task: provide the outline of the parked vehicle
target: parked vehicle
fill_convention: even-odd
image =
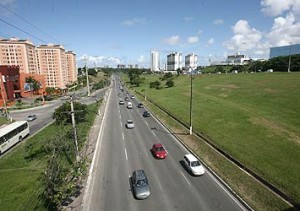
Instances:
[[[145,199],[149,197],[150,195],[150,190],[148,180],[144,171],[145,170],[135,170],[132,174],[131,180],[133,193],[137,199]]]

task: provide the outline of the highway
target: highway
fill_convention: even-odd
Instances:
[[[128,210],[132,211],[137,210],[225,210],[246,210],[207,170],[204,175],[197,177],[192,176],[186,170],[181,163],[184,155],[189,152],[152,116],[146,118],[141,115],[145,108],[137,108],[137,102],[134,98],[129,100],[133,102],[133,109],[126,109],[126,100],[124,105],[119,105],[119,98],[125,98],[126,92],[120,91],[118,81],[112,88],[108,98],[102,126],[99,132],[98,140],[98,144],[92,164],[92,173],[89,177],[87,187],[84,194],[83,206],[83,210]],[[149,181],[151,192],[150,197],[144,200],[136,200],[131,191],[130,176],[135,169],[144,169]],[[167,158],[163,160],[158,160],[153,157],[150,151],[153,143],[162,143],[166,148],[168,152]],[[128,119],[134,120],[135,129],[126,129],[125,124]]]

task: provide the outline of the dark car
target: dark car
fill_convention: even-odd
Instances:
[[[145,199],[150,196],[150,190],[148,180],[144,171],[145,170],[135,170],[132,174],[131,181],[132,185],[132,189],[134,196],[138,199]]]
[[[146,111],[143,112],[143,117],[150,117],[150,112]]]
[[[125,101],[128,101],[129,99],[129,97],[125,97]]]
[[[139,108],[143,108],[143,103],[139,102],[137,106]]]

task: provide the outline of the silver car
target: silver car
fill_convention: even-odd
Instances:
[[[134,195],[137,199],[145,199],[149,197],[150,195],[150,190],[148,180],[145,174],[144,170],[135,170],[132,175],[131,181],[132,183],[132,188]]]
[[[131,129],[135,128],[134,127],[134,124],[132,120],[128,120],[127,119],[126,128]]]

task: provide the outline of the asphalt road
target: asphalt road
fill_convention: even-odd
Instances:
[[[109,95],[103,121],[103,125],[99,132],[98,141],[98,145],[92,165],[92,173],[89,178],[87,188],[85,192],[83,204],[83,210],[128,210],[132,211],[137,210],[232,210],[246,210],[208,171],[203,175],[199,177],[194,177],[188,173],[181,163],[183,156],[188,152],[153,116],[145,118],[141,116],[145,108],[136,108],[137,102],[135,99],[130,99],[133,103],[133,109],[126,109],[126,100],[124,105],[119,105],[119,98],[125,98],[126,92],[120,91],[118,83],[113,86]],[[144,200],[136,200],[131,191],[130,176],[135,169],[144,169],[149,181],[151,192],[150,197]],[[158,142],[163,143],[168,152],[167,158],[163,160],[158,160],[153,157],[150,151],[152,144]],[[135,129],[126,129],[125,124],[128,119],[132,119],[135,125]]]

